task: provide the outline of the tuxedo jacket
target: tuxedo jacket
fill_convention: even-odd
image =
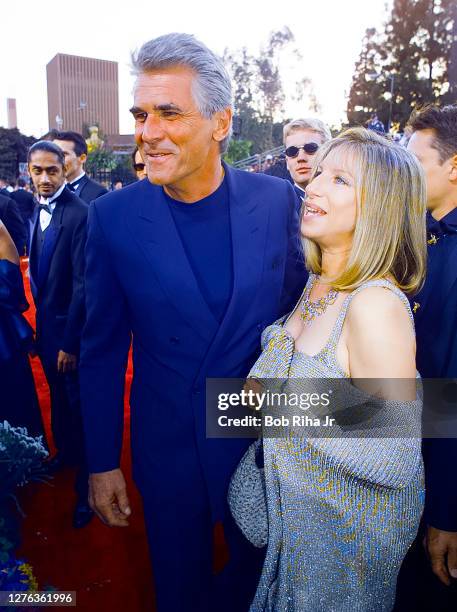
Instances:
[[[98,183],[89,178],[87,174],[85,174],[78,183],[78,188],[74,191],[75,195],[82,199],[82,200],[88,204],[93,200],[104,194],[109,193],[107,189]]]
[[[11,193],[11,197],[17,204],[17,206],[24,222],[27,222],[33,214],[34,208],[36,203],[32,193],[28,192],[24,189],[19,189]]]
[[[3,195],[0,195],[0,219],[4,224],[10,235],[20,255],[22,255],[25,243],[26,243],[26,232],[23,221],[16,202],[11,197],[7,197]]]
[[[426,280],[423,289],[411,301],[415,321],[417,345],[417,368],[423,378],[432,378],[457,379],[457,207],[437,223],[428,212],[427,217],[428,263]],[[429,439],[423,440],[423,448],[426,482],[425,519],[428,524],[447,531],[457,531],[457,439],[453,438],[441,439]]]
[[[133,476],[140,491],[159,491],[163,499],[178,499],[200,490],[197,481],[203,475],[214,517],[224,512],[229,479],[249,441],[245,439],[207,439],[205,419],[205,382],[207,377],[245,377],[259,352],[260,334],[264,328],[293,307],[306,283],[307,276],[298,246],[298,224],[295,193],[289,183],[281,179],[239,171],[225,166],[229,198],[233,261],[233,290],[227,310],[221,322],[216,320],[202,295],[181,241],[162,188],[143,180],[97,199],[89,208],[85,287],[87,318],[82,337],[80,368],[81,402],[86,436],[89,472],[103,472],[119,467],[122,440],[124,377],[132,333],[134,373],[130,397]]]
[[[36,327],[38,352],[53,363],[59,350],[74,354],[79,354],[80,337],[84,320],[84,247],[85,243],[88,205],[79,198],[66,187],[57,199],[50,224],[45,232],[44,241],[40,258],[36,261],[36,251],[34,247],[39,221],[39,209],[37,205],[31,218],[29,260],[31,289],[36,307]]]

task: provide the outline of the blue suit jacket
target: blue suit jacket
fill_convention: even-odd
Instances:
[[[225,316],[219,325],[202,296],[186,256],[162,189],[145,180],[99,198],[90,205],[86,254],[86,298],[87,320],[83,333],[80,364],[81,398],[90,472],[106,471],[119,467],[123,426],[123,397],[126,362],[132,334],[134,371],[130,400],[131,410],[131,438],[134,479],[142,492],[160,491],[161,500],[191,499],[199,488],[196,483],[203,476],[214,517],[221,516],[225,506],[228,481],[249,441],[240,439],[207,439],[205,429],[205,381],[207,377],[245,377],[258,353],[261,330],[293,307],[308,277],[298,247],[298,225],[295,207],[296,197],[291,184],[280,179],[225,168],[229,192],[233,258],[233,291]]]
[[[457,378],[457,209],[455,209],[438,222],[427,213],[428,257],[428,267],[426,281],[422,290],[412,301],[415,321],[417,342],[417,368],[423,378]],[[434,527],[450,531],[457,531],[457,439],[425,439],[423,444],[426,484],[425,521]]]

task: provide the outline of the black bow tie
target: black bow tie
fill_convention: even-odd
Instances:
[[[73,192],[75,192],[77,187],[77,184],[73,184],[67,183],[67,187]]]
[[[39,204],[39,209],[48,212],[51,216],[52,214],[52,210],[49,204]]]

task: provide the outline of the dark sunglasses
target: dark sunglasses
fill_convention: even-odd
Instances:
[[[285,153],[286,157],[295,158],[298,154],[301,148],[309,155],[314,154],[318,150],[319,146],[316,142],[310,142],[298,147],[296,146],[291,146],[285,149]]]
[[[133,165],[134,170],[138,172],[141,171],[143,171],[145,167],[145,164],[143,163],[137,163]]]

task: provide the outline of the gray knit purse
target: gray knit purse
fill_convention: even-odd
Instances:
[[[260,548],[266,546],[268,539],[268,523],[265,482],[263,462],[263,441],[259,439],[249,446],[232,477],[229,487],[228,496],[228,502],[233,518],[244,535],[255,547]]]

